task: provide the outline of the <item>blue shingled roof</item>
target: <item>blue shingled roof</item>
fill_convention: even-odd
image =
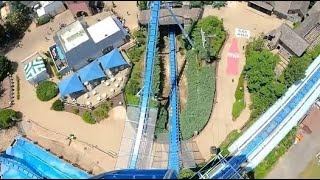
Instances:
[[[98,61],[96,60],[86,66],[81,69],[77,71],[78,76],[79,75],[82,82],[87,82],[104,77],[106,77],[106,76],[100,66]]]
[[[75,92],[78,92],[86,89],[82,83],[77,75],[78,74],[72,74],[72,75],[65,79],[64,79],[58,83],[58,85],[60,92],[61,96],[66,96]]]
[[[98,61],[101,63],[102,67],[104,70],[109,69],[123,65],[127,64],[127,63],[124,59],[120,53],[118,49],[113,49],[113,50],[105,55],[98,58]]]

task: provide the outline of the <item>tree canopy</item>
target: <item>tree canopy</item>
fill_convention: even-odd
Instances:
[[[226,37],[226,33],[223,26],[223,21],[214,16],[207,16],[199,21],[196,25],[195,29],[192,32],[192,36],[194,41],[194,45],[196,50],[197,51],[199,56],[198,58],[202,60],[204,60],[211,61],[209,60],[213,58],[213,59],[217,58],[217,56],[224,42]],[[205,48],[203,46],[201,31],[201,28],[205,35],[206,39]]]
[[[15,111],[11,109],[0,109],[0,129],[6,129],[14,125],[14,122],[12,118],[17,118],[18,113]]]
[[[6,76],[7,78],[7,73],[10,72],[12,66],[11,61],[10,61],[5,57],[7,56],[1,55],[0,56],[0,81],[2,81]]]

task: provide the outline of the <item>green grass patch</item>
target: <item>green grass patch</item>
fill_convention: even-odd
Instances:
[[[235,93],[235,99],[236,99],[233,105],[232,112],[233,120],[236,120],[240,115],[243,110],[244,108],[245,110],[246,104],[244,98],[244,75],[245,74],[241,73]]]
[[[228,147],[243,134],[242,133],[241,131],[239,134],[238,130],[232,130],[227,136],[225,140],[221,143],[219,147],[222,152],[222,155],[227,155],[231,152],[228,151]]]
[[[281,156],[285,154],[293,144],[295,140],[297,129],[297,127],[295,127],[284,137],[286,138],[282,139],[278,146],[273,149],[268,155],[254,170],[255,178],[257,179],[261,179],[265,177],[271,170],[277,162]]]
[[[236,100],[233,105],[232,110],[233,121],[234,120],[235,120],[240,116],[241,112],[245,109],[246,105],[245,101],[243,100],[245,99],[239,99],[241,100]]]

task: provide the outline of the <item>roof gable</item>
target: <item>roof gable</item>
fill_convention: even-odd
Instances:
[[[82,83],[86,82],[101,78],[106,76],[102,70],[100,66],[98,61],[95,60],[86,66],[76,72],[80,77]]]
[[[127,64],[127,63],[124,59],[120,53],[118,49],[115,49],[105,55],[98,58],[98,60],[101,64],[104,70],[114,68],[123,65]]]
[[[58,83],[58,85],[60,92],[61,96],[66,96],[75,92],[78,92],[86,89],[82,83],[77,75],[78,74],[72,74],[72,75],[63,80]]]

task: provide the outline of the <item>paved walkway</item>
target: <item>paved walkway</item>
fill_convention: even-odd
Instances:
[[[320,118],[319,120],[320,114],[320,110],[316,109],[313,109],[307,118],[312,118],[312,126],[309,126],[312,132],[311,134],[304,134],[303,140],[299,142],[290,149],[278,162],[271,172],[267,175],[266,179],[274,179],[278,178],[285,179],[295,179],[299,178],[299,174],[303,171],[311,160],[314,159],[320,150]]]
[[[220,144],[232,130],[241,128],[249,118],[250,114],[249,106],[250,102],[249,94],[245,92],[245,100],[247,104],[246,108],[244,109],[239,118],[235,121],[232,120],[232,107],[235,100],[234,95],[240,74],[245,64],[245,59],[243,47],[246,43],[248,39],[241,38],[237,38],[238,42],[238,47],[240,51],[240,55],[238,67],[238,75],[229,75],[227,72],[227,62],[228,52],[232,42],[233,38],[235,38],[235,28],[240,28],[250,30],[251,34],[251,37],[256,37],[262,32],[266,33],[280,26],[283,21],[278,19],[273,16],[264,15],[249,8],[246,2],[234,2],[228,1],[228,7],[222,8],[220,10],[209,8],[205,8],[203,17],[211,15],[218,16],[219,18],[223,18],[224,26],[226,30],[230,35],[226,42],[225,46],[222,50],[221,59],[219,63],[218,71],[216,76],[217,82],[216,92],[217,96],[216,103],[213,110],[212,115],[205,129],[196,137],[194,139],[197,143],[200,151],[206,160],[210,159],[210,146],[219,146]],[[235,82],[231,82],[233,78]]]

